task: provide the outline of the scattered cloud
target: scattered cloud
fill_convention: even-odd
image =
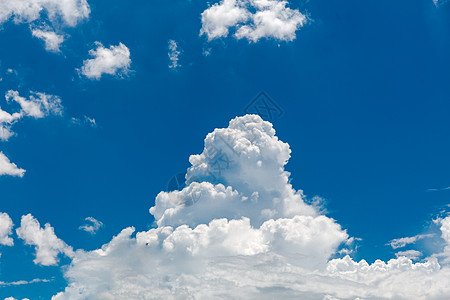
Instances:
[[[86,0],[66,0],[62,1],[58,0],[2,0],[0,3],[0,24],[5,22],[12,18],[15,23],[30,23],[41,18],[42,15],[47,15],[50,21],[54,23],[61,23],[67,26],[74,26],[84,19],[88,18],[90,11],[89,5]]]
[[[0,141],[6,141],[10,138],[15,135],[11,128],[16,122],[24,117],[31,117],[37,119],[39,119],[49,115],[56,115],[61,116],[63,111],[60,98],[56,96],[37,92],[32,92],[28,99],[21,97],[17,91],[10,90],[5,94],[5,98],[8,103],[15,102],[19,104],[20,108],[19,112],[9,113],[5,111],[0,107]],[[0,176],[5,175],[17,176],[21,177],[25,174],[25,170],[18,168],[16,164],[9,162],[11,161],[0,151]]]
[[[52,52],[59,52],[61,43],[64,41],[64,36],[56,33],[54,28],[61,28],[65,26],[73,27],[89,17],[90,11],[90,7],[86,0],[2,0],[0,3],[0,25],[12,19],[16,24],[23,23],[31,24],[30,28],[32,35],[44,41],[46,50]],[[38,23],[41,27],[43,23],[46,30],[40,29],[32,29]]]
[[[13,240],[10,236],[12,233],[13,223],[11,219],[8,214],[4,213],[0,213],[0,245],[11,246],[14,244]],[[1,171],[1,166],[0,168],[0,173]]]
[[[427,238],[434,236],[433,234],[421,234],[423,235],[418,235],[411,237],[407,237],[395,239],[389,242],[389,245],[394,249],[400,248],[404,247],[409,244],[413,244],[417,241],[422,239]]]
[[[84,220],[88,222],[87,223],[79,227],[79,229],[87,232],[92,234],[96,234],[99,229],[103,226],[103,222],[99,221],[92,217],[88,217]]]
[[[5,141],[7,140],[15,134],[11,131],[11,126],[18,120],[22,117],[22,113],[15,113],[11,114],[5,111],[0,107],[0,140]]]
[[[30,214],[22,216],[20,228],[16,229],[16,233],[20,239],[24,240],[25,244],[28,245],[34,246],[36,251],[35,256],[34,263],[39,264],[44,266],[57,265],[58,261],[58,256],[60,253],[65,255],[70,258],[74,257],[73,249],[55,235],[54,228],[47,223],[44,228],[41,228],[40,223]]]
[[[31,284],[36,283],[47,283],[52,281],[53,280],[36,278],[36,279],[31,280],[29,281],[23,280],[11,282],[8,282],[0,281],[0,287],[3,286],[18,286]]]
[[[29,99],[20,96],[18,91],[9,90],[5,95],[5,98],[8,103],[15,102],[19,104],[21,108],[19,112],[9,113],[0,108],[0,140],[6,141],[15,134],[11,129],[12,125],[24,117],[31,117],[38,119],[51,115],[56,115],[61,116],[63,111],[60,98],[56,96],[37,92],[31,92]]]
[[[427,191],[432,192],[441,191],[450,190],[450,187],[444,187],[446,188],[441,188],[435,189],[437,188],[427,189]]]
[[[32,117],[37,119],[42,118],[49,115],[55,115],[62,116],[63,108],[61,104],[61,100],[59,97],[52,95],[48,95],[44,93],[35,92],[31,92],[29,99],[20,96],[18,91],[9,90],[5,96],[7,102],[14,101],[18,103],[21,107],[20,116],[27,116]]]
[[[280,41],[293,41],[296,37],[296,31],[300,29],[307,21],[307,17],[297,10],[286,7],[289,3],[283,0],[221,0],[221,2],[213,5],[207,9],[202,13],[202,27],[199,35],[206,35],[209,41],[219,38],[228,37],[230,29],[233,29],[235,38],[240,39],[245,38],[252,42],[258,42],[261,38],[274,39]]]
[[[130,51],[125,45],[121,43],[117,46],[111,46],[108,48],[104,47],[100,42],[96,42],[97,48],[89,51],[89,54],[94,58],[85,60],[81,69],[81,74],[90,79],[94,79],[99,80],[103,74],[116,75],[124,75],[128,74],[131,63],[130,55]]]
[[[178,50],[178,45],[176,41],[174,40],[169,40],[168,49],[169,49],[168,56],[170,61],[169,66],[169,68],[174,69],[176,69],[181,66],[179,63],[179,56],[181,53],[179,49]]]
[[[16,164],[10,162],[10,160],[2,153],[4,152],[0,152],[0,176],[5,175],[23,177],[26,171],[24,169],[18,168]]]
[[[95,119],[87,116],[84,116],[80,118],[72,117],[71,119],[71,123],[76,125],[81,126],[97,127],[97,124]]]
[[[65,39],[63,35],[60,35],[55,32],[51,30],[41,29],[33,29],[31,34],[35,37],[44,41],[46,50],[52,52],[60,52],[60,47],[62,43],[63,43]]]

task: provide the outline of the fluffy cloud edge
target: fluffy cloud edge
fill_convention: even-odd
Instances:
[[[74,257],[74,253],[73,249],[60,239],[56,235],[52,226],[48,223],[45,224],[44,228],[41,228],[39,221],[30,214],[22,216],[21,221],[21,225],[16,231],[18,238],[23,240],[26,245],[35,246],[35,256],[34,263],[45,266],[58,265],[58,255],[63,254],[70,258]]]
[[[200,35],[205,35],[209,41],[220,38],[227,37],[232,29],[234,32],[234,37],[238,39],[246,39],[251,42],[255,43],[262,39],[273,39],[279,41],[293,41],[296,37],[296,32],[307,23],[307,17],[297,10],[287,7],[289,1],[279,0],[221,0],[221,2],[214,4],[204,11],[201,16],[202,24]]]
[[[105,74],[116,76],[126,76],[130,71],[131,60],[130,55],[130,50],[122,43],[116,46],[112,45],[108,48],[104,47],[100,42],[96,42],[96,48],[89,51],[89,55],[94,57],[83,61],[83,65],[79,71],[81,75],[85,76],[89,79],[98,80]]]
[[[0,152],[0,176],[5,175],[20,177],[23,177],[26,171],[24,169],[20,168],[14,163],[10,162],[9,158],[2,152]]]

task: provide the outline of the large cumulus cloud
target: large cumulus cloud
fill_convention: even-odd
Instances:
[[[404,256],[386,262],[377,261],[370,265],[364,261],[356,262],[348,256],[332,259],[340,246],[348,245],[352,240],[336,221],[320,213],[314,206],[310,205],[301,191],[295,191],[289,183],[290,174],[283,169],[290,156],[289,145],[279,141],[271,124],[253,114],[231,120],[228,128],[217,129],[206,137],[203,153],[190,157],[191,166],[187,174],[187,186],[180,191],[160,192],[150,212],[155,218],[156,227],[149,230],[135,233],[135,227],[126,228],[100,249],[89,252],[78,250],[65,274],[69,283],[67,288],[55,296],[53,300],[68,299],[190,299],[240,298],[354,299],[359,296],[368,299],[444,299],[450,295],[450,288],[446,283],[450,271],[448,267],[440,265],[437,257],[431,257],[416,264]],[[447,219],[440,220],[444,241],[447,237]]]

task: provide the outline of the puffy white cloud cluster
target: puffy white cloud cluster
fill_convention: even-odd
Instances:
[[[99,80],[103,74],[116,75],[126,75],[129,71],[131,63],[130,55],[130,51],[125,45],[121,43],[117,46],[111,46],[108,48],[104,47],[100,42],[96,42],[97,49],[92,49],[88,52],[94,58],[84,60],[80,73],[90,79],[94,79]]]
[[[79,22],[89,16],[90,10],[89,6],[86,0],[2,0],[0,3],[0,24],[12,18],[17,23],[29,23],[38,20],[44,11],[52,22],[61,22],[66,25],[70,26],[74,26]]]
[[[10,236],[12,233],[13,223],[11,219],[8,214],[4,213],[0,213],[0,245],[13,246],[14,243],[12,238]],[[1,172],[1,168],[0,166],[0,170]]]
[[[58,256],[60,253],[65,255],[68,257],[73,257],[74,253],[73,249],[55,235],[54,228],[47,223],[44,228],[41,228],[40,223],[30,214],[22,216],[21,221],[21,226],[16,229],[17,236],[24,241],[26,245],[34,246],[36,251],[36,256],[34,263],[46,266],[55,265],[58,263]]]
[[[248,115],[231,121],[228,128],[215,130],[206,137],[203,153],[190,157],[191,166],[187,174],[187,186],[180,191],[161,192],[149,212],[155,216],[157,228],[135,233],[134,227],[126,228],[100,249],[92,251],[77,251],[65,275],[69,282],[67,289],[54,296],[52,300],[71,299],[320,299],[448,299],[450,295],[449,277],[450,268],[439,264],[437,257],[430,257],[416,263],[404,255],[386,262],[379,260],[370,265],[364,260],[357,262],[348,256],[332,259],[341,245],[350,244],[353,239],[332,219],[320,214],[306,199],[300,191],[295,191],[289,183],[289,174],[283,169],[290,156],[289,145],[278,140],[271,124],[254,115]],[[443,240],[450,246],[450,217],[439,221]]]
[[[0,141],[6,141],[15,134],[10,127],[24,117],[30,117],[38,119],[51,115],[62,115],[63,109],[60,98],[53,95],[48,95],[44,93],[32,92],[28,99],[20,96],[18,91],[9,90],[4,97],[8,103],[13,102],[19,104],[20,108],[19,112],[9,113],[5,111],[0,107]],[[0,175],[23,176],[25,172],[25,170],[19,168],[13,163],[0,151]]]
[[[60,47],[64,40],[65,39],[63,35],[58,34],[55,32],[51,30],[45,29],[33,29],[31,34],[35,37],[44,41],[46,50],[52,52],[60,52]]]
[[[288,2],[284,0],[221,0],[221,2],[213,5],[207,9],[202,14],[202,26],[200,34],[207,36],[208,40],[211,40],[228,36],[230,29],[234,29],[234,35],[237,39],[241,39],[245,38],[252,42],[256,42],[263,38],[270,38],[282,41],[293,41],[296,37],[296,31],[300,29],[307,21],[307,17],[297,10],[287,7]]]

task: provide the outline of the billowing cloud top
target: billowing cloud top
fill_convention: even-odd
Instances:
[[[386,262],[379,260],[370,265],[365,261],[356,262],[348,256],[331,259],[340,245],[350,245],[353,239],[332,219],[319,213],[315,207],[309,205],[301,191],[295,191],[289,183],[289,173],[283,169],[291,155],[289,145],[279,140],[271,124],[252,114],[233,119],[227,128],[215,130],[206,137],[203,153],[189,157],[192,165],[188,170],[186,187],[179,191],[161,192],[150,212],[155,218],[157,228],[135,233],[133,226],[125,229],[100,249],[88,252],[79,249],[75,254],[72,263],[65,274],[70,285],[52,299],[193,299],[235,298],[256,299],[292,298],[301,299],[353,299],[360,297],[368,299],[446,299],[450,292],[447,280],[450,270],[447,266],[442,267],[435,256],[416,263],[404,255]],[[442,239],[450,246],[449,229],[450,217],[437,221],[441,225]],[[440,255],[448,257],[448,245]]]
[[[206,137],[204,151],[199,155],[191,155],[190,160],[192,167],[188,169],[187,178],[188,187],[182,190],[169,193],[160,193],[157,197],[155,206],[150,211],[155,217],[159,226],[167,225],[174,226],[185,224],[193,226],[219,218],[236,219],[246,217],[250,219],[252,225],[257,226],[270,219],[291,218],[298,215],[315,217],[317,213],[313,207],[305,204],[301,191],[295,191],[289,183],[289,173],[284,170],[285,165],[290,157],[290,149],[288,144],[278,140],[270,123],[262,120],[258,115],[248,115],[241,118],[237,118],[231,121],[228,128],[222,129],[217,129]]]

